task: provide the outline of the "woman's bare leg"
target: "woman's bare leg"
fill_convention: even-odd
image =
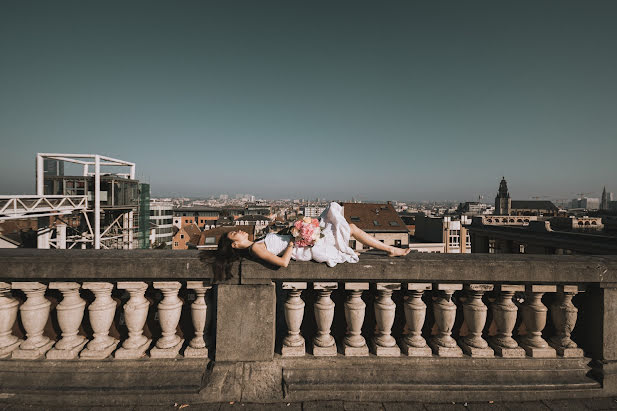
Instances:
[[[404,249],[387,245],[376,239],[365,232],[359,228],[354,224],[350,224],[351,231],[351,235],[358,241],[363,244],[374,248],[388,252],[389,256],[402,256],[407,254],[412,250],[408,249]]]

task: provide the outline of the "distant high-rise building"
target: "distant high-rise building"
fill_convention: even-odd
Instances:
[[[571,208],[576,208],[590,210],[597,210],[600,208],[601,200],[600,198],[593,198],[583,197],[581,198],[573,199],[571,202]]]
[[[608,195],[606,191],[606,187],[604,187],[602,193],[601,200],[599,208],[601,210],[608,210],[609,208],[609,202],[610,200]]]

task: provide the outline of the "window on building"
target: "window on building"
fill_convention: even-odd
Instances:
[[[205,240],[205,244],[215,244],[216,242],[216,237],[206,237]]]
[[[373,221],[374,226],[379,226],[380,224],[380,222],[376,220]]]
[[[181,234],[180,237],[180,239],[184,239],[184,234]]]
[[[495,240],[489,239],[489,253],[496,253],[496,245]]]
[[[395,221],[390,221],[389,224],[391,226],[399,226],[399,223]]]
[[[179,246],[179,243],[178,242],[174,242],[174,246],[177,247]]]
[[[360,217],[358,216],[351,216],[350,218],[352,222],[358,222],[360,221]]]

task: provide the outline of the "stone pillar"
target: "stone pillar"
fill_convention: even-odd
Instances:
[[[396,306],[391,297],[394,290],[400,290],[402,284],[398,283],[377,283],[376,286],[377,297],[374,304],[374,309],[376,321],[376,330],[375,335],[372,341],[371,347],[377,356],[400,356],[400,348],[397,346],[396,341],[391,335],[391,330],[395,317]]]
[[[167,282],[154,282],[153,287],[160,290],[163,294],[163,299],[158,305],[158,313],[159,321],[162,332],[162,337],[157,340],[155,347],[151,349],[150,354],[151,358],[176,358],[181,348],[184,341],[180,336],[176,334],[177,327],[181,316],[182,302],[178,297],[178,292],[182,286],[180,282],[169,281]]]
[[[521,292],[525,290],[525,285],[509,285],[503,284],[497,286],[498,297],[491,307],[493,318],[496,328],[496,335],[489,339],[489,343],[497,355],[504,357],[525,357],[525,352],[511,336],[517,320],[518,307],[514,304],[513,299],[515,292]]]
[[[195,332],[195,337],[189,342],[189,346],[184,350],[184,356],[188,358],[208,358],[208,348],[204,336],[204,332],[206,327],[207,311],[207,305],[205,299],[206,292],[212,288],[203,281],[187,281],[187,289],[195,290],[196,295],[196,299],[191,305],[191,316],[192,322]]]
[[[95,296],[95,299],[88,308],[89,321],[93,331],[93,339],[89,342],[84,350],[80,354],[80,358],[97,360],[108,358],[118,345],[118,340],[108,335],[113,322],[117,305],[116,301],[112,299],[111,294],[113,288],[113,284],[105,282],[85,282],[82,287],[92,291]]]
[[[601,379],[604,394],[613,396],[617,395],[617,284],[613,283],[600,284],[600,290],[592,288],[588,290],[591,295],[587,302],[586,311],[591,315],[587,315],[587,321],[584,325],[587,336],[587,348],[594,360],[591,364],[593,373]]]
[[[430,283],[407,283],[407,292],[404,298],[404,307],[406,323],[408,334],[402,338],[401,343],[402,349],[405,354],[409,356],[432,356],[432,351],[421,334],[423,326],[425,322],[426,314],[426,304],[421,300],[425,290],[431,290],[432,287]]]
[[[332,290],[337,289],[339,285],[335,282],[317,282],[312,285],[314,289],[318,294],[318,298],[314,305],[314,311],[317,329],[317,334],[313,340],[313,356],[337,356],[337,349],[335,341],[330,332],[330,329],[333,321],[335,304],[330,297]]]
[[[487,343],[482,337],[483,330],[486,323],[487,313],[488,309],[482,300],[484,293],[493,289],[493,284],[465,284],[466,300],[463,306],[464,317],[469,333],[467,336],[460,339],[460,344],[464,353],[472,357],[493,357],[494,353]]]
[[[287,325],[288,331],[282,342],[282,348],[281,353],[283,357],[305,356],[305,340],[300,333],[300,329],[303,319],[305,304],[301,297],[302,290],[307,288],[307,282],[285,282],[281,285],[283,290],[288,290],[288,298],[284,305],[285,320]]]
[[[135,359],[143,357],[152,340],[143,335],[143,329],[147,318],[150,302],[145,298],[144,294],[148,287],[147,283],[143,282],[118,282],[117,287],[128,291],[130,298],[124,305],[124,318],[128,331],[129,336],[127,340],[123,341],[122,346],[114,353],[114,358],[119,359]]]
[[[579,291],[579,287],[575,285],[560,285],[558,288],[557,300],[551,306],[551,317],[556,330],[557,334],[549,339],[549,345],[554,348],[559,356],[568,357],[583,357],[583,350],[579,348],[575,342],[571,340],[571,333],[576,325],[578,310],[572,303],[572,299]]]
[[[349,356],[369,356],[369,350],[365,340],[361,333],[362,328],[365,316],[365,311],[366,305],[362,299],[362,292],[369,289],[369,283],[345,283],[345,290],[347,290],[347,297],[344,305],[345,309],[345,317],[347,326],[346,335],[344,339],[344,355]]]
[[[269,280],[264,280],[263,284],[252,284],[236,285],[220,284],[216,286],[217,305],[216,307],[215,360],[220,362],[227,361],[233,362],[240,361],[270,361],[274,358],[275,338],[276,299],[274,284]]]
[[[11,284],[4,282],[0,282],[0,358],[7,358],[20,345],[21,341],[18,337],[12,335],[12,329],[17,317],[19,301],[11,296]]]
[[[459,357],[463,355],[462,350],[458,346],[451,334],[456,317],[456,307],[452,300],[453,293],[458,290],[462,290],[462,284],[434,284],[433,289],[436,294],[436,298],[433,304],[433,309],[435,321],[437,328],[437,335],[430,339],[429,344],[436,355],[444,357]]]
[[[522,306],[521,311],[523,322],[525,326],[527,334],[520,338],[520,345],[525,351],[527,355],[536,358],[548,358],[555,357],[556,353],[555,349],[551,348],[548,344],[542,337],[542,330],[545,328],[548,308],[541,301],[543,295],[547,292],[556,292],[556,286],[552,285],[528,285],[526,288],[525,300]]]
[[[21,343],[18,349],[12,351],[12,358],[17,359],[37,359],[41,357],[53,346],[54,342],[47,337],[43,335],[44,328],[48,320],[51,304],[44,296],[47,286],[38,282],[15,282],[11,285],[13,289],[21,289],[26,295],[27,299],[20,307],[21,322],[26,332],[26,340]]]
[[[61,338],[55,345],[46,355],[46,359],[76,359],[79,353],[87,342],[86,338],[78,334],[79,328],[83,319],[86,302],[80,297],[79,292],[80,287],[79,283],[73,282],[51,282],[48,288],[60,290],[63,295],[62,301],[57,305],[56,310],[58,323],[61,330]]]

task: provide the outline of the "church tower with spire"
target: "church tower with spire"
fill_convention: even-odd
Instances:
[[[509,215],[511,208],[511,199],[508,191],[507,184],[505,177],[502,177],[499,187],[498,193],[495,199],[495,208],[494,215]]]

